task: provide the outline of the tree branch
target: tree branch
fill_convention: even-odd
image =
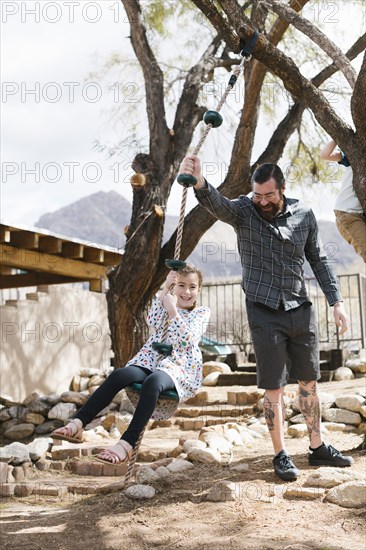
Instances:
[[[291,58],[287,56],[268,41],[264,35],[260,35],[253,51],[253,57],[262,62],[282,80],[286,89],[294,96],[307,105],[313,112],[321,126],[331,135],[335,136],[336,140],[343,149],[347,149],[354,138],[354,132],[335,112],[331,107],[329,103],[319,90],[309,82],[306,78],[302,76],[298,68]],[[242,18],[238,18],[237,25],[239,40],[231,32],[230,41],[227,45],[235,52],[239,47],[240,39],[247,40],[252,34],[253,30]],[[194,0],[197,6],[202,0]],[[225,36],[229,37],[227,31]]]
[[[264,150],[250,169],[245,179],[232,179],[233,175],[231,170],[228,175],[233,185],[228,186],[229,179],[218,188],[229,198],[235,198],[240,194],[247,194],[250,190],[250,176],[258,165],[267,162],[276,163],[282,156],[286,143],[298,126],[306,105],[297,100],[277,127]],[[216,218],[197,205],[187,215],[185,219],[181,254],[181,258],[187,258],[196,247],[190,243],[196,243],[215,222]],[[176,231],[161,249],[156,278],[153,282],[156,286],[153,292],[157,291],[166,273],[165,260],[174,254]],[[315,86],[319,86],[339,70],[335,64],[331,64],[310,80]],[[356,41],[347,52],[347,57],[350,61],[356,58],[366,47],[366,33]],[[235,159],[233,154],[233,164],[240,164]]]
[[[366,52],[365,52],[362,65],[355,86],[353,95],[351,99],[351,110],[353,119],[356,129],[359,138],[360,138],[366,142],[366,120],[365,109],[366,87]]]
[[[353,90],[357,78],[357,74],[347,58],[336,44],[332,41],[321,31],[310,22],[303,17],[299,16],[294,10],[276,0],[261,0],[260,3],[274,12],[281,18],[292,24],[297,29],[307,36],[321,48],[332,59],[339,69],[344,75]]]
[[[163,165],[164,157],[169,146],[170,138],[166,121],[164,101],[164,78],[161,70],[147,40],[146,31],[142,21],[141,11],[141,7],[138,0],[120,0],[123,4],[130,23],[131,38],[131,42],[137,58],[142,68],[145,83],[146,97],[146,106],[148,119],[150,140],[150,153],[157,166]],[[154,139],[156,135],[159,135],[159,140]]]

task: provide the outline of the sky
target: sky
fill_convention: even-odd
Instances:
[[[116,191],[131,202],[132,194],[129,179],[132,173],[130,164],[134,155],[110,158],[94,147],[96,141],[111,145],[117,143],[130,121],[129,117],[136,109],[144,109],[142,77],[119,65],[118,71],[111,71],[103,81],[94,74],[117,52],[122,59],[132,56],[129,38],[129,22],[119,0],[92,2],[87,0],[73,1],[2,1],[1,5],[1,77],[2,81],[1,110],[1,220],[11,224],[33,225],[42,214],[54,211],[98,191]],[[337,38],[344,52],[360,33],[365,31],[365,2],[361,0],[339,0],[332,2],[321,0],[312,0],[308,7],[307,16],[312,22],[321,25],[328,36]],[[316,202],[312,190],[291,188],[291,194],[310,202],[318,218],[333,219],[334,189],[320,183],[316,189]],[[214,136],[208,136],[205,151],[208,159],[216,158],[218,150],[223,156],[213,169],[207,161],[206,170],[213,172],[210,181],[219,184],[230,154],[230,136],[217,132]],[[184,57],[184,37],[173,34],[166,39],[167,60],[176,50]],[[178,215],[182,189],[176,184],[169,199],[168,214]],[[270,124],[262,119],[253,153],[259,153],[264,140],[268,141]],[[348,100],[338,100],[336,92],[336,108],[350,122]],[[117,125],[110,122],[110,112],[128,107]],[[234,97],[228,98],[229,108],[237,111],[240,107]],[[191,191],[188,198],[188,208],[197,204]],[[347,34],[340,40],[342,32]],[[357,60],[354,67],[361,65]]]

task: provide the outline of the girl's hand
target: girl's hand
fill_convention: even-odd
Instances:
[[[176,285],[178,282],[179,277],[177,272],[175,271],[170,271],[164,283],[163,288],[159,294],[159,298],[163,303],[164,298],[169,292],[172,286]]]
[[[176,285],[178,283],[179,277],[178,272],[173,270],[169,272],[169,273],[164,284],[164,287],[167,287],[168,291],[170,289],[172,285]]]
[[[178,313],[176,306],[177,302],[177,296],[169,293],[167,293],[163,298],[162,302],[170,318],[171,318],[175,317]]]

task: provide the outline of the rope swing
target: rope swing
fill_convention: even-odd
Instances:
[[[235,67],[231,75],[226,89],[215,110],[209,110],[204,114],[203,119],[206,125],[206,129],[203,133],[192,154],[196,156],[200,150],[208,135],[211,129],[220,127],[223,121],[220,111],[225,103],[228,96],[234,87],[241,72],[244,68],[246,63],[251,59],[253,49],[258,39],[259,33],[255,30],[252,37],[245,42],[241,41],[240,45],[241,51],[240,50],[241,61],[239,65]],[[175,246],[174,259],[169,259],[165,260],[165,264],[170,270],[178,271],[182,269],[186,266],[186,262],[179,259],[181,250],[182,239],[188,188],[197,184],[197,180],[195,176],[183,173],[178,175],[177,180],[179,184],[183,186],[181,205],[177,231],[177,236]],[[164,329],[161,337],[162,341],[153,343],[153,349],[165,356],[171,355],[172,349],[172,345],[164,342],[168,332],[168,325],[166,317],[161,321],[165,324]]]

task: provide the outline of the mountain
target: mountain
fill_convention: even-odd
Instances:
[[[125,242],[124,227],[129,224],[131,213],[131,204],[115,191],[104,192],[100,191],[77,201],[52,213],[43,214],[35,224],[36,227],[43,228],[67,236],[84,240],[90,243],[100,244],[122,249]],[[241,266],[236,244],[236,236],[232,227],[221,222],[216,222],[201,239],[189,259],[193,263],[202,270],[206,278],[241,276]],[[355,273],[364,268],[362,260],[355,253],[352,247],[346,243],[339,234],[334,222],[319,220],[319,229],[323,244],[332,263],[337,273]],[[178,217],[167,215],[166,220],[164,234],[165,241],[171,235],[178,225]],[[304,270],[308,276],[312,275],[310,266],[306,265]]]

